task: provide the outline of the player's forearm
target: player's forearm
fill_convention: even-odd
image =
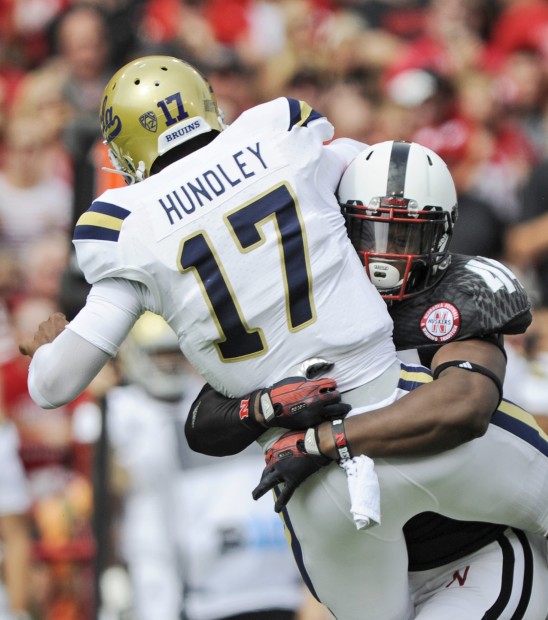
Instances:
[[[345,419],[345,430],[351,451],[354,455],[362,453],[372,457],[427,455],[450,449],[484,434],[499,400],[499,392],[494,382],[482,374],[451,366],[442,372],[437,380],[419,387],[391,405],[371,412]],[[443,362],[458,359],[466,359],[486,367],[503,379],[505,362],[503,353],[495,345],[474,341],[447,346],[434,357],[433,368]],[[318,430],[319,448],[325,454],[333,458],[337,458],[329,422],[320,426]]]
[[[21,352],[32,357],[28,383],[31,396],[40,407],[55,408],[70,402],[84,390],[109,360],[116,355],[121,344],[144,309],[155,307],[149,291],[141,284],[120,278],[107,278],[94,284],[89,294],[84,307],[69,324],[59,312],[40,324],[31,342],[20,343]]]
[[[247,425],[243,424],[240,415],[240,407],[241,399],[229,399],[219,394],[210,386],[206,384],[192,405],[185,424],[185,433],[189,446],[194,451],[212,456],[224,456],[236,454],[243,450],[256,440],[266,429],[248,418]]]
[[[305,430],[318,424],[325,419],[335,419],[346,415],[352,406],[343,402],[334,380],[327,378],[308,380],[300,376],[285,378],[262,390],[256,390],[241,398],[230,399],[216,392],[208,384],[204,387],[193,404],[185,426],[186,435],[190,447],[196,451],[215,456],[220,456],[237,453],[259,438],[268,429],[275,428]]]
[[[422,386],[391,405],[371,412],[350,417],[345,420],[345,431],[352,454],[365,454],[371,457],[380,457],[434,454],[454,447],[479,435],[476,429],[467,423],[461,423],[463,408],[460,399],[463,390],[469,388],[468,381],[452,382],[439,380]],[[329,422],[319,426],[319,446],[321,452],[333,458],[337,458]]]
[[[92,345],[69,330],[65,330],[55,341],[39,347],[34,354],[29,370],[28,385],[30,395],[39,406],[46,409],[56,408],[70,402],[80,395],[110,358],[108,354]]]

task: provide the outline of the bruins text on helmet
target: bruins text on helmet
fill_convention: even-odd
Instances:
[[[152,167],[157,158],[174,148],[200,135],[210,132],[218,133],[225,128],[213,91],[207,80],[190,65],[179,59],[166,56],[150,56],[132,61],[120,69],[111,79],[104,90],[100,113],[101,130],[112,161],[118,171],[124,175],[128,183],[140,181],[150,176]]]
[[[386,300],[401,300],[431,287],[441,276],[449,261],[448,248],[457,214],[457,195],[452,177],[444,161],[433,151],[416,143],[387,141],[370,146],[357,156],[343,175],[338,191],[338,198],[345,216],[350,238],[363,261],[371,280]]]

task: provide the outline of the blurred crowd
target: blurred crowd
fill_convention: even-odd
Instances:
[[[459,216],[451,250],[498,259],[518,273],[532,300],[534,321],[526,335],[507,339],[509,361],[505,395],[532,411],[548,429],[548,126],[548,0],[2,0],[0,14],[0,421],[17,429],[20,454],[29,485],[30,507],[20,511],[30,519],[31,546],[26,587],[12,585],[6,541],[0,550],[12,608],[26,610],[34,620],[85,620],[92,617],[99,571],[116,559],[97,552],[97,537],[108,538],[98,520],[97,497],[108,506],[110,494],[98,492],[109,482],[106,468],[97,465],[108,452],[100,422],[111,387],[128,381],[120,368],[108,369],[79,400],[53,412],[36,409],[26,390],[27,359],[18,353],[17,344],[54,310],[63,310],[69,319],[79,310],[88,289],[74,261],[70,242],[74,223],[96,195],[122,181],[102,168],[110,166],[99,132],[98,112],[102,91],[112,73],[131,58],[158,53],[182,57],[201,69],[211,81],[228,124],[249,106],[283,95],[302,99],[331,119],[337,134],[370,143],[388,139],[413,140],[433,149],[447,162],[459,191]],[[9,529],[0,505],[0,538],[9,539]]]

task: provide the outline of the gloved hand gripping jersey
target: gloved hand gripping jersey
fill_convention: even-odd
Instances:
[[[215,391],[210,385],[206,384],[191,407],[190,413],[185,424],[185,434],[190,448],[198,452],[214,456],[224,456],[238,453],[255,441],[268,427],[279,427],[291,429],[304,429],[315,426],[324,421],[344,417],[352,407],[341,402],[341,396],[336,387],[336,382],[330,379],[308,380],[301,376],[284,379],[268,388],[257,390],[242,398],[228,398]]]
[[[240,407],[240,418],[244,424],[249,417],[266,427],[278,427],[290,429],[305,429],[327,420],[343,417],[350,411],[350,406],[341,402],[341,396],[336,387],[336,382],[331,379],[307,380],[301,377],[291,377],[276,383],[271,387],[253,392],[249,397],[241,400]]]
[[[298,486],[312,474],[333,461],[322,454],[315,455],[307,452],[305,446],[305,431],[290,431],[279,438],[267,452],[265,457],[266,466],[262,473],[261,480],[252,493],[253,499],[257,500],[280,483],[285,483],[276,498],[275,511],[280,512],[285,506]]]

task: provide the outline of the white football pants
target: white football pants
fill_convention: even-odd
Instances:
[[[408,584],[407,555],[402,526],[413,516],[425,511],[433,511],[455,519],[499,523],[545,536],[548,530],[548,444],[536,425],[533,418],[514,405],[503,402],[484,436],[441,454],[423,458],[374,459],[381,492],[381,525],[358,531],[351,515],[347,481],[343,469],[334,463],[315,473],[296,490],[283,515],[294,556],[310,589],[331,611],[338,620],[407,620],[414,617]]]

